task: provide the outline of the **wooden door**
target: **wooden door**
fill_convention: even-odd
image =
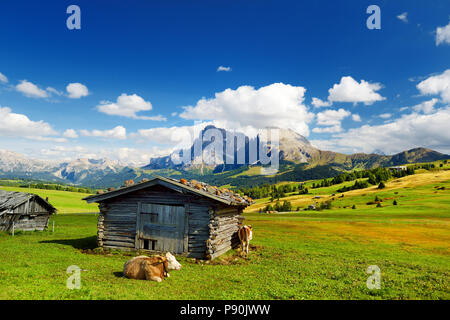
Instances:
[[[137,241],[138,249],[142,249],[169,252],[180,254],[187,250],[184,244],[185,232],[185,208],[182,206],[177,206],[161,205],[140,203],[139,210],[137,228],[137,235],[140,241]]]

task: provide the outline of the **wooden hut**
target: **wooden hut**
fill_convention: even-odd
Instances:
[[[95,202],[99,203],[100,214],[98,220],[98,243],[100,247],[130,250],[146,250],[160,252],[166,251],[191,257],[213,259],[239,244],[237,232],[242,219],[243,209],[251,203],[251,199],[247,197],[242,197],[226,189],[219,189],[197,181],[177,180],[156,176],[153,179],[108,192],[90,196],[84,199],[89,203]]]
[[[32,231],[37,230],[41,231],[48,227],[48,222],[51,215],[57,211],[49,202],[34,194],[18,192],[9,192],[0,190],[0,231],[7,231],[12,230],[13,224],[15,230]]]

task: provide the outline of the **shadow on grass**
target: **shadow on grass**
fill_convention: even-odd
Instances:
[[[50,240],[40,241],[40,243],[53,243],[71,246],[77,249],[79,249],[86,250],[91,249],[91,250],[97,247],[97,237],[95,236],[91,236],[89,237],[73,239],[66,239]]]
[[[124,278],[124,275],[122,271],[118,271],[113,273],[114,275],[115,276],[119,278]]]

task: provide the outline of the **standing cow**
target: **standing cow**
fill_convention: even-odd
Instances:
[[[242,252],[248,256],[249,243],[252,238],[252,226],[248,225],[241,226],[238,232],[239,237],[242,250]]]

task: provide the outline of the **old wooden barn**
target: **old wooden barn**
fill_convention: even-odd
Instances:
[[[98,220],[98,245],[102,247],[130,250],[138,249],[161,252],[169,251],[173,253],[186,255],[190,257],[213,259],[239,244],[237,232],[242,219],[243,209],[251,203],[251,199],[247,197],[242,197],[226,189],[222,190],[197,181],[177,180],[156,176],[153,179],[108,192],[91,196],[84,199],[89,203],[95,202],[99,203],[100,214]]]
[[[12,230],[13,226],[15,230],[31,231],[38,230],[43,230],[48,227],[49,217],[57,211],[49,202],[34,194],[18,192],[9,192],[0,190],[0,230],[5,231]]]

